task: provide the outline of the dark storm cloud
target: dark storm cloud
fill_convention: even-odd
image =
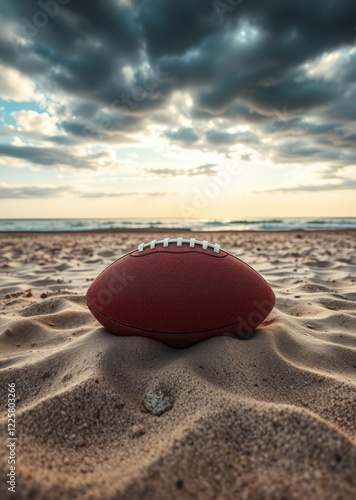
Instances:
[[[233,133],[225,132],[217,130],[210,130],[206,132],[206,137],[209,143],[217,146],[222,145],[245,144],[255,144],[260,141],[256,135],[249,132],[241,132]]]
[[[222,117],[232,121],[237,124],[250,123],[258,124],[266,122],[267,115],[263,115],[254,111],[250,107],[246,106],[239,102],[235,101],[228,106],[224,111],[218,112],[214,112],[214,110],[203,110],[195,104],[192,109],[191,114],[192,118],[196,120],[210,120],[215,117]]]
[[[85,123],[64,121],[62,124],[63,129],[70,134],[74,135],[75,136],[83,136],[86,129],[86,125]]]
[[[131,137],[120,132],[121,130],[126,131],[135,130],[137,125],[135,125],[136,121],[130,124],[128,120],[120,122],[115,117],[112,119],[108,117],[101,120],[97,120],[90,122],[80,121],[82,122],[74,122],[66,121],[62,123],[62,128],[71,136],[75,136],[77,143],[84,142],[88,142],[93,144],[100,142],[110,143],[114,144],[135,142]],[[61,143],[61,137],[65,142],[67,136],[57,136],[50,139],[54,142]]]
[[[306,135],[310,136],[314,135],[335,134],[339,126],[338,122],[332,123],[314,123],[302,118],[296,118],[289,120],[283,120],[280,116],[270,121],[268,127],[264,130],[271,133],[277,133],[281,132],[283,133],[288,132],[289,135]]]
[[[142,27],[143,32],[147,45],[148,52],[152,58],[157,58],[163,55],[169,55],[180,54],[200,44],[205,38],[213,33],[224,29],[213,8],[212,2],[206,2],[206,0],[197,0],[193,2],[190,0],[181,0],[178,2],[173,2],[165,0],[143,0],[135,2],[138,21]]]
[[[156,168],[158,169],[150,168],[145,169],[148,173],[156,175],[162,177],[167,177],[186,176],[190,177],[203,175],[212,176],[217,175],[216,164],[206,164],[190,169],[185,169],[163,168]]]
[[[350,166],[356,164],[356,149],[354,140],[346,140],[343,142],[338,141],[335,146],[332,140],[328,139],[314,140],[305,135],[305,137],[292,139],[287,139],[275,146],[271,154],[271,158],[277,163],[314,163],[331,164],[336,168],[346,166]]]
[[[13,67],[34,79],[42,91],[62,93],[69,100],[61,127],[71,140],[55,136],[52,140],[59,144],[79,143],[88,140],[113,144],[128,141],[133,132],[142,131],[152,122],[167,124],[166,137],[186,147],[202,144],[203,151],[220,149],[239,143],[245,143],[261,150],[261,137],[271,137],[271,156],[277,161],[298,161],[301,157],[347,164],[354,159],[352,141],[339,131],[342,124],[353,120],[356,112],[356,92],[354,84],[356,73],[356,54],[347,54],[335,78],[327,74],[308,74],[304,65],[308,63],[313,68],[317,58],[328,52],[342,48],[346,52],[355,43],[356,2],[347,0],[297,0],[277,0],[267,3],[261,0],[247,0],[235,3],[236,7],[218,13],[213,2],[184,0],[177,2],[166,0],[138,0],[134,1],[104,0],[61,0],[55,1],[18,0],[5,3],[2,12],[4,30],[0,33],[0,60],[6,66]],[[174,129],[167,104],[174,91],[188,91],[194,101],[190,111],[183,111],[192,122],[191,126]],[[60,152],[53,149],[8,146],[7,155],[49,167],[59,161]],[[205,122],[220,118],[235,125],[250,124],[252,132],[230,134],[221,127],[209,123],[204,131]],[[292,138],[299,135],[304,138],[303,142],[290,148]],[[80,160],[77,166],[87,168],[91,161]],[[309,115],[315,120],[310,123],[304,120]]]
[[[94,50],[103,44],[112,54],[115,52],[126,59],[135,57],[140,43],[140,36],[141,30],[140,25],[137,21],[135,12],[128,6],[114,0],[86,0],[83,4],[81,0],[40,1],[36,0],[17,0],[13,2],[7,2],[2,11],[4,18],[19,22],[20,26],[19,34],[26,38],[34,41],[37,51],[43,50],[47,45],[48,51],[53,50],[54,61],[57,62],[67,54],[75,57],[78,48],[83,53],[91,54],[85,51],[91,46]]]
[[[0,145],[0,156],[13,158],[25,160],[26,159],[32,163],[47,166],[51,165],[55,165],[63,161],[63,153],[59,150],[52,149],[48,148],[41,148],[29,146]]]
[[[199,138],[199,136],[195,133],[193,129],[189,127],[182,127],[175,131],[169,130],[168,130],[164,132],[165,136],[171,139],[176,142],[184,144],[190,144],[196,142]]]
[[[39,165],[47,167],[55,167],[59,165],[66,165],[70,167],[95,170],[97,168],[96,161],[103,158],[105,159],[106,154],[102,152],[89,155],[82,157],[75,156],[67,153],[64,154],[62,149],[56,148],[25,146],[4,145],[0,145],[0,157],[12,158],[21,160],[25,160],[35,165]]]

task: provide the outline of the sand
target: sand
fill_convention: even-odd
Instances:
[[[355,231],[333,232],[200,233],[193,236],[219,243],[257,269],[273,287],[277,297],[275,309],[248,341],[225,337],[214,338],[187,349],[173,349],[147,338],[116,337],[102,329],[86,308],[84,297],[89,283],[104,267],[139,243],[163,235],[142,233],[0,234],[0,377],[1,411],[0,498],[69,499],[313,499],[356,499],[356,282]],[[7,427],[7,383],[16,382],[16,494],[7,493],[4,475],[9,472],[6,447]]]

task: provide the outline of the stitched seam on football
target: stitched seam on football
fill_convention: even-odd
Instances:
[[[136,256],[133,253],[127,254],[135,258],[141,257],[145,257],[150,255],[154,255],[159,253],[166,254],[168,253],[174,255],[192,254],[192,253],[196,254],[200,254],[206,256],[220,259],[225,258],[229,255],[228,253],[224,252],[224,255],[222,255],[207,253],[203,251],[191,249],[192,250],[183,251],[161,250],[152,250],[145,253],[144,252],[137,252]]]

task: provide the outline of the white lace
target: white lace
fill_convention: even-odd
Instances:
[[[193,238],[188,239],[184,239],[180,237],[175,239],[165,238],[162,240],[153,240],[148,243],[143,243],[139,244],[137,249],[140,253],[146,248],[155,249],[157,245],[163,245],[163,247],[168,247],[169,244],[174,244],[176,243],[179,248],[184,244],[189,244],[190,247],[193,248],[197,245],[201,245],[204,250],[208,248],[213,248],[215,253],[219,253],[220,249],[220,244],[212,244],[207,242],[206,240],[200,241]]]

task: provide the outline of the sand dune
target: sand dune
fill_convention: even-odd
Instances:
[[[4,409],[7,400],[6,387],[9,382],[16,382],[17,454],[16,487],[18,498],[59,499],[87,499],[104,498],[137,499],[184,498],[213,499],[276,498],[355,499],[356,491],[356,279],[355,233],[351,231],[297,233],[208,233],[198,236],[220,244],[253,266],[267,279],[277,294],[276,308],[248,341],[224,337],[215,338],[187,349],[174,349],[145,338],[115,337],[101,328],[86,307],[84,297],[87,286],[105,266],[140,242],[152,240],[158,235],[145,233],[29,234],[0,234],[0,359],[1,405]],[[3,410],[0,423],[4,444],[7,433],[6,415]],[[8,472],[5,455],[1,454],[1,477]],[[0,498],[7,498],[6,483],[1,479]]]

